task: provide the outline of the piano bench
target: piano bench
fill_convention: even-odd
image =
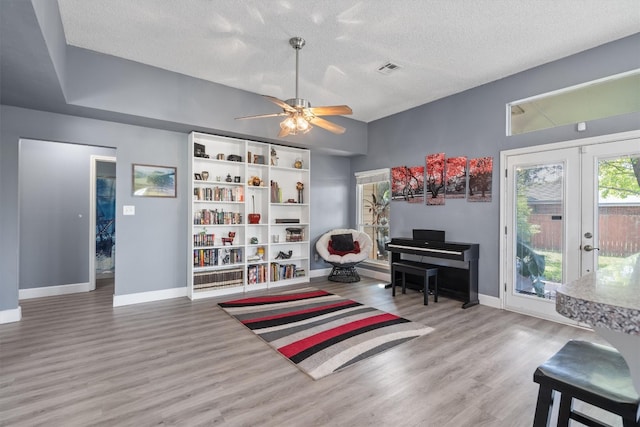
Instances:
[[[568,426],[569,418],[589,426],[607,426],[605,424],[572,408],[574,398],[622,417],[624,427],[639,426],[638,414],[640,398],[633,385],[628,367],[624,359],[615,349],[590,342],[571,340],[553,356],[537,368],[534,374],[534,382],[540,384],[533,427],[550,426],[550,411],[553,401],[553,395],[556,391],[561,393],[557,426]]]
[[[402,293],[406,294],[406,273],[416,275],[422,277],[424,282],[423,289],[424,305],[428,305],[429,285],[429,279],[433,276],[434,290],[434,302],[438,302],[438,286],[437,281],[438,267],[433,265],[418,262],[406,261],[392,262],[392,296],[395,296],[396,278],[396,273],[402,273]]]

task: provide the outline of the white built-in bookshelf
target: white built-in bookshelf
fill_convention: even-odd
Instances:
[[[189,169],[191,202],[189,206],[189,224],[188,296],[192,299],[263,289],[309,281],[310,161],[309,150],[193,132],[189,136]]]

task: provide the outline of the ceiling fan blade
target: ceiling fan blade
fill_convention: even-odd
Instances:
[[[280,133],[279,131],[278,137],[284,137],[290,134],[290,128],[285,126],[286,127],[282,127]]]
[[[328,121],[319,117],[313,117],[308,121],[312,124],[322,128],[336,134],[343,134],[347,130],[343,127]]]
[[[276,113],[257,115],[240,117],[234,118],[237,120],[249,119],[262,118],[273,117],[284,116],[288,114],[286,113],[282,112],[280,113]]]
[[[313,107],[307,108],[311,113],[316,116],[331,115],[348,115],[352,114],[352,110],[349,106],[345,105],[338,105],[334,106],[325,106]]]
[[[281,107],[284,110],[288,112],[294,112],[297,110],[288,104],[281,100],[277,98],[266,95],[262,96],[266,98],[270,101]]]

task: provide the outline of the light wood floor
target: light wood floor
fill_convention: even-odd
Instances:
[[[433,327],[437,330],[320,380],[312,380],[217,307],[217,303],[230,297],[192,302],[186,298],[112,308],[113,286],[99,286],[95,292],[21,301],[23,321],[0,326],[0,426],[149,426],[153,425],[298,426],[507,426],[531,426],[538,387],[532,380],[533,370],[571,338],[603,342],[591,332],[484,306],[460,309],[460,302],[442,297],[439,303],[423,307],[421,295],[411,290],[392,299],[390,289],[379,288],[374,280],[364,278],[359,284],[343,284],[313,279],[312,285]]]

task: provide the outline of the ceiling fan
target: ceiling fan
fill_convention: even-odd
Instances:
[[[295,98],[290,99],[283,101],[274,97],[263,95],[267,99],[282,108],[283,112],[235,118],[238,119],[250,119],[272,117],[286,117],[280,124],[281,129],[278,136],[283,137],[300,133],[307,133],[314,125],[337,134],[341,134],[345,132],[345,128],[322,118],[318,116],[347,115],[352,113],[350,106],[344,105],[312,107],[308,100],[304,99],[298,97],[299,63],[299,52],[305,44],[305,40],[300,37],[294,37],[289,40],[289,44],[296,50],[296,69]]]

